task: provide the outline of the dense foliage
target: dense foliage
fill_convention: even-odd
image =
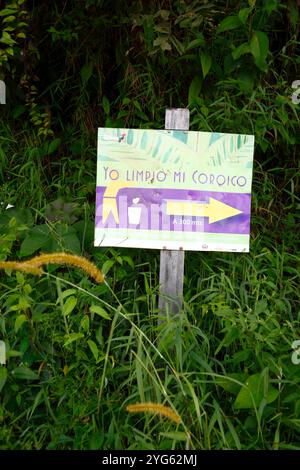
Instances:
[[[0,367],[0,449],[300,449],[300,364],[292,363],[293,343],[300,338],[299,281],[299,101],[292,83],[299,78],[299,0],[70,0],[37,1],[8,0],[0,2],[0,77],[7,85],[7,105],[0,105],[0,260],[24,260],[41,252],[65,251],[91,258],[106,274],[107,284],[99,285],[77,269],[49,265],[46,276],[38,277],[22,272],[0,271],[0,340],[5,342],[7,359]],[[169,320],[158,323],[158,251],[93,248],[96,160],[96,132],[97,126],[151,128],[163,128],[165,107],[188,107],[191,113],[190,130],[255,134],[255,163],[252,203],[251,254],[209,253],[187,253],[183,312]],[[181,416],[182,424],[146,414],[128,415],[127,404],[149,401],[170,406]]]

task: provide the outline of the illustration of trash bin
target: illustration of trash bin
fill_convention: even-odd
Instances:
[[[137,198],[133,200],[133,203],[134,205],[128,207],[128,220],[129,224],[136,225],[137,225],[140,223],[142,208],[141,206],[137,205],[139,201],[139,198]]]

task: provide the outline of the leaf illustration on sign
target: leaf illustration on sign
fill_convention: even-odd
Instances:
[[[211,144],[206,151],[209,164],[215,166],[219,166],[226,162],[234,163],[239,164],[240,159],[245,159],[245,164],[248,163],[249,155],[252,151],[253,147],[253,141],[252,136],[244,135],[231,135],[229,138],[226,134],[223,135]]]
[[[184,142],[174,136],[172,132],[159,131],[149,138],[149,130],[135,132],[131,129],[128,130],[122,141],[122,146],[117,146],[113,144],[120,139],[125,132],[119,133],[115,129],[110,138],[107,130],[105,134],[100,134],[101,150],[104,155],[103,159],[105,162],[105,155],[109,154],[109,161],[120,161],[127,162],[128,166],[138,168],[150,159],[152,160],[151,165],[153,169],[160,169],[162,164],[166,163],[175,165],[179,165],[183,164],[185,159],[184,155],[187,151],[187,147]],[[197,155],[192,149],[188,149],[196,159]]]

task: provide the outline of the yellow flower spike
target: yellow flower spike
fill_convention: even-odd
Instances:
[[[41,275],[43,272],[41,268],[33,265],[27,265],[26,263],[22,263],[13,261],[3,261],[1,262],[0,263],[0,269],[18,270],[21,271],[28,273],[37,275]]]
[[[27,265],[39,267],[44,264],[64,264],[69,265],[80,268],[92,277],[96,282],[100,283],[104,282],[104,276],[100,270],[92,263],[84,257],[79,256],[61,252],[63,253],[56,253],[42,254],[35,257],[23,263]]]
[[[166,417],[177,424],[181,424],[181,419],[179,415],[177,414],[170,408],[161,404],[157,404],[149,402],[145,403],[141,403],[129,405],[125,408],[129,412],[148,412],[162,415]]]
[[[69,265],[80,268],[92,277],[96,282],[100,283],[104,282],[104,276],[100,270],[92,263],[88,260],[86,258],[75,255],[64,253],[52,253],[48,254],[44,254],[36,256],[29,260],[22,262],[16,262],[10,261],[0,262],[0,269],[15,269],[34,274],[42,274],[41,266],[45,264],[64,264]]]

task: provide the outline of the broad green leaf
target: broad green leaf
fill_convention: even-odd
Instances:
[[[16,20],[16,17],[12,15],[9,16],[7,16],[4,20],[3,18],[3,23],[8,23],[13,21]]]
[[[73,296],[69,296],[63,306],[63,315],[66,316],[67,316],[73,311],[77,304],[77,298]]]
[[[90,310],[91,313],[94,313],[100,316],[105,319],[110,320],[112,320],[111,319],[107,312],[101,307],[96,305],[92,305],[89,310]]]
[[[235,60],[239,59],[241,55],[252,52],[250,50],[250,45],[247,43],[243,43],[232,51],[232,56]]]
[[[173,45],[179,54],[182,55],[184,54],[185,50],[184,46],[181,41],[179,41],[174,35],[170,38]]]
[[[205,41],[203,37],[201,37],[196,39],[195,39],[190,42],[187,46],[185,50],[187,51],[194,48],[201,46],[205,44]]]
[[[247,374],[243,373],[233,373],[227,375],[223,377],[217,377],[216,379],[216,383],[220,386],[226,391],[232,393],[236,395],[239,391],[241,388],[244,381],[246,380]]]
[[[134,262],[132,258],[128,256],[124,256],[123,259],[125,261],[129,264],[129,266],[133,268],[134,270]]]
[[[69,251],[76,254],[80,254],[81,250],[80,243],[76,231],[73,227],[67,226],[64,224],[59,223],[56,227],[56,231],[59,238],[60,239],[56,240],[52,237],[50,241],[45,248],[46,248],[48,252],[55,251]],[[64,212],[64,216],[62,213],[62,216],[67,218],[71,214],[73,209],[69,207],[65,203]],[[57,245],[56,247],[53,245]]]
[[[239,338],[241,332],[239,328],[235,326],[231,326],[226,332],[223,342],[226,347],[230,346],[237,338]]]
[[[80,254],[81,250],[80,242],[76,233],[71,233],[71,230],[70,233],[65,234],[62,238],[62,242],[64,247],[64,251],[69,251],[76,254]]]
[[[0,37],[0,42],[5,43],[3,44],[11,45],[16,44],[16,41],[12,39],[10,34],[5,31],[3,31],[3,34],[1,38]]]
[[[102,270],[101,268],[103,274],[106,275],[108,274],[109,270],[113,267],[114,263],[114,261],[112,260],[108,260],[104,262],[102,266]]]
[[[133,103],[136,108],[140,111],[142,111],[142,109],[141,105],[137,100],[133,100]]]
[[[17,333],[21,327],[26,321],[27,323],[27,318],[25,314],[20,314],[22,315],[18,315],[15,321],[14,327],[15,333]]]
[[[266,313],[268,306],[267,300],[263,299],[259,300],[258,300],[255,305],[255,313],[256,315],[260,315],[262,313]]]
[[[43,247],[51,240],[49,227],[45,224],[41,224],[32,228],[26,237],[23,241],[20,248],[20,256],[25,257],[30,255],[34,253]]]
[[[279,9],[281,5],[279,7],[279,1],[281,0],[264,0],[263,5],[262,3],[263,9],[264,12],[265,10],[268,14],[269,15],[274,11]],[[289,3],[288,7],[287,7],[289,11],[289,17],[291,14],[291,10],[292,12],[293,7],[299,9],[299,5],[298,2],[294,1],[295,2],[290,1],[287,3]],[[296,4],[297,2],[297,6]]]
[[[66,336],[67,339],[66,340],[64,344],[64,346],[66,346],[70,344],[75,341],[84,337],[84,334],[82,333],[71,333],[71,334]]]
[[[272,386],[268,382],[268,378],[265,374],[259,373],[253,375],[248,378],[240,390],[234,403],[234,407],[237,409],[250,409],[256,407],[257,409],[264,398],[268,404],[273,402],[279,396],[279,391]]]
[[[258,67],[262,70],[266,70],[266,65],[265,60],[268,54],[269,50],[269,40],[267,34],[263,32],[259,31],[255,31],[252,36],[250,43],[250,49],[252,54],[255,59],[255,62]]]
[[[7,379],[8,374],[7,371],[6,367],[0,366],[0,393],[5,384]]]
[[[203,75],[203,78],[205,78],[207,74],[208,74],[212,64],[212,59],[210,55],[205,52],[202,52],[200,57],[201,59],[201,63]]]
[[[250,49],[252,56],[253,54],[254,59],[259,59],[261,55],[259,43],[259,39],[256,33],[257,32],[254,32],[251,39],[250,44]]]
[[[72,288],[73,289],[66,289],[66,290],[62,292],[61,297],[63,299],[64,299],[72,295],[77,293],[77,290]],[[59,297],[56,302],[58,304],[60,300]]]
[[[289,7],[289,13],[290,21],[294,29],[296,30],[298,22],[299,22],[299,16],[300,12],[299,11],[296,4],[294,6],[291,2],[290,4]]]
[[[48,150],[48,154],[51,154],[55,152],[59,146],[61,142],[61,139],[59,138],[57,138],[53,140],[49,143]]]
[[[93,71],[93,63],[91,62],[86,64],[82,67],[82,68],[80,73],[83,85],[84,85],[87,83],[91,76]]]
[[[20,351],[12,350],[12,349],[7,351],[7,358],[12,357],[19,357],[23,356],[23,352],[21,351]]]
[[[246,24],[247,19],[249,15],[252,10],[252,8],[250,7],[246,8],[244,8],[239,11],[238,16],[242,23],[245,24]]]
[[[80,326],[84,332],[88,332],[89,330],[90,324],[90,320],[88,315],[84,315],[84,316],[81,321],[80,324]]]
[[[23,286],[25,282],[23,281],[25,281],[25,277],[23,273],[19,271],[16,271],[16,277],[18,284],[19,284]]]
[[[205,118],[207,118],[209,113],[209,109],[205,106],[201,106],[200,110],[202,114],[203,114]]]
[[[1,9],[0,12],[0,17],[3,16],[11,15],[16,13],[17,10],[15,9],[5,8],[7,9]]]
[[[224,346],[226,347],[230,346],[240,335],[240,329],[234,325],[227,330],[224,338],[223,339],[215,352],[215,356]]]
[[[232,363],[237,364],[241,364],[239,363],[244,362],[248,359],[252,352],[252,350],[248,348],[249,349],[245,348],[241,350],[234,353],[232,357]]]
[[[80,220],[81,221],[74,223],[73,227],[76,231],[76,233],[78,237],[85,246],[86,247],[90,246],[90,244],[93,244],[94,238],[94,225],[92,221],[90,220],[86,221]]]
[[[235,15],[231,16],[229,16],[222,20],[217,29],[217,33],[219,33],[230,30],[238,28],[242,25],[242,23],[239,17]]]
[[[248,93],[248,94],[252,92],[254,87],[255,81],[254,77],[251,73],[247,72],[249,71],[241,70],[238,76],[238,83],[239,87],[244,93]]]
[[[29,302],[28,298],[22,295],[21,295],[18,300],[19,300],[17,305],[13,305],[10,309],[12,311],[25,311],[29,308],[31,307],[31,303]]]
[[[29,295],[32,291],[33,290],[30,284],[25,284],[23,287],[24,296],[25,295]]]
[[[195,76],[190,85],[188,95],[188,101],[189,105],[191,105],[195,104],[195,102],[201,90],[202,84],[202,78],[199,76]]]
[[[6,48],[5,52],[10,55],[13,56],[14,56],[14,49],[11,47],[7,47],[9,48]]]
[[[17,118],[25,112],[26,112],[26,107],[22,105],[15,105],[17,106],[13,108],[12,112],[12,116],[15,120]]]
[[[168,10],[163,9],[161,10],[160,10],[156,13],[158,14],[165,20],[167,21],[168,20],[170,15],[170,11]]]
[[[256,65],[261,71],[265,72],[269,69],[268,68],[266,61],[263,59],[254,60]],[[289,143],[293,143],[289,141],[289,136],[287,133],[285,137],[287,139]]]
[[[23,365],[13,369],[12,374],[16,379],[25,380],[38,380],[39,378],[39,376],[33,371],[29,368]]]
[[[161,48],[163,52],[164,51],[171,51],[171,46],[168,40],[168,36],[166,35],[162,35],[160,36],[154,40],[153,45],[153,46],[157,46]]]
[[[102,104],[104,111],[106,115],[109,115],[110,111],[110,104],[108,98],[105,96],[103,96],[102,100]]]
[[[121,256],[117,256],[116,259],[117,262],[121,265],[123,265],[123,258]]]
[[[28,228],[28,227],[32,227],[34,224],[34,220],[30,209],[26,208],[18,209],[14,207],[10,208],[6,211],[6,216],[9,217],[9,226],[10,228],[18,226],[18,230],[24,231],[29,229]]]
[[[97,346],[95,342],[91,340],[88,340],[87,342],[90,349],[96,361],[97,361],[99,355],[99,351]]]

